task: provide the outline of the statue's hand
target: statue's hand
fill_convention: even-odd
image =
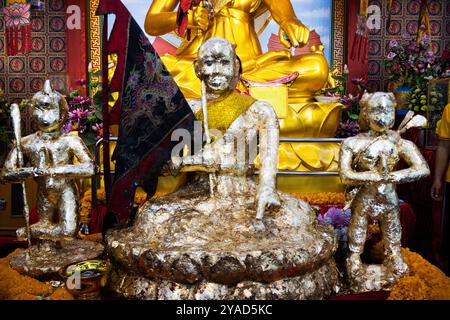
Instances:
[[[180,158],[182,162],[173,164],[179,167],[181,172],[197,171],[210,172],[214,172],[219,170],[220,166],[220,159],[217,151],[213,146],[207,143],[202,150],[194,155],[185,156]],[[176,160],[176,158],[172,158],[172,161]]]
[[[31,177],[39,177],[46,176],[50,173],[47,171],[49,170],[32,167],[25,167],[21,168],[18,168],[5,173],[4,178],[3,176],[4,181],[19,181],[24,180]]]
[[[51,175],[51,169],[41,168],[34,168],[33,171],[33,176],[36,177],[48,176]]]
[[[209,11],[205,8],[201,6],[197,6],[192,9],[188,10],[188,28],[193,29],[200,29],[206,31],[209,25]]]
[[[302,47],[307,44],[309,37],[310,32],[307,27],[302,24],[299,20],[294,18],[292,19],[288,19],[284,21],[280,24],[279,35],[280,40],[283,45],[288,48],[295,47]]]
[[[257,205],[256,212],[257,210],[256,219],[261,220],[263,217],[266,208],[272,209],[273,208],[277,208],[281,205],[279,197],[275,189],[269,188],[263,188],[262,191],[259,191],[256,198],[257,202]]]
[[[215,168],[220,166],[220,159],[218,155],[218,153],[214,145],[210,144],[206,144],[203,149],[202,152],[203,164],[208,167]]]

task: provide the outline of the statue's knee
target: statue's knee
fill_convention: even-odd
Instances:
[[[329,70],[328,67],[328,63],[323,54],[312,54],[310,60],[310,64],[312,68],[315,72],[316,76],[323,80],[323,82],[327,81],[328,77]]]

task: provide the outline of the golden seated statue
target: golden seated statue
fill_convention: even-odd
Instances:
[[[258,82],[268,82],[298,73],[298,77],[288,86],[286,109],[282,115],[277,111],[280,122],[280,137],[304,137],[313,138],[334,137],[340,118],[341,105],[336,103],[314,103],[314,94],[324,87],[329,78],[328,64],[323,54],[323,46],[314,52],[294,57],[289,51],[270,52],[263,54],[254,23],[255,19],[264,14],[270,13],[272,17],[280,26],[279,36],[281,41],[287,48],[305,46],[309,38],[309,31],[297,18],[289,0],[207,0],[193,5],[186,11],[187,27],[190,32],[190,40],[185,39],[178,48],[176,56],[165,54],[161,58],[187,99],[196,99],[200,97],[200,82],[195,74],[193,64],[200,46],[206,40],[213,37],[218,37],[226,39],[233,44],[241,61],[243,78]],[[280,143],[278,170],[317,171],[336,170],[339,146],[335,144],[311,143]],[[178,29],[176,7],[189,2],[184,0],[154,0],[149,8],[145,22],[145,29],[148,34],[158,36],[172,32]],[[238,88],[245,89],[241,82]]]

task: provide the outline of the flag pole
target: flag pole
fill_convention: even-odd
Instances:
[[[102,36],[102,100],[103,104],[102,108],[103,120],[103,161],[104,181],[106,200],[109,201],[111,192],[111,183],[110,160],[110,146],[109,141],[110,133],[109,129],[110,123],[109,100],[108,68],[108,15],[107,13],[103,15]]]
[[[21,141],[21,119],[19,107],[17,104],[11,104],[11,115],[14,134],[16,142],[17,164],[17,168],[23,168],[24,164]],[[26,230],[27,236],[27,241],[30,252],[31,252],[31,241],[30,218],[30,214],[27,196],[26,184],[24,180],[21,182],[23,197],[23,208],[25,219]]]
[[[212,143],[211,142],[211,138],[209,130],[208,121],[207,99],[206,92],[206,85],[204,80],[202,80],[201,83],[201,97],[203,116],[203,120],[205,134],[206,142],[208,144]],[[209,173],[210,193],[211,197],[212,196],[214,195],[214,191],[216,184],[215,174],[213,173]]]

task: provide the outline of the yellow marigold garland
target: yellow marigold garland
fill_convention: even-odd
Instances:
[[[409,276],[401,278],[393,288],[388,299],[391,300],[450,300],[450,278],[445,275],[440,269],[433,265],[418,254],[407,249],[402,249],[402,253],[405,260],[409,267]]]
[[[293,196],[301,199],[307,202],[312,205],[323,205],[338,204],[342,204],[345,202],[345,198],[344,193],[332,192],[324,192],[322,193],[291,193]]]
[[[10,268],[9,264],[12,257],[22,251],[24,249],[17,249],[5,258],[0,258],[0,299],[5,300],[35,300],[43,297],[55,300],[74,300],[73,296],[64,288],[60,288],[56,290],[50,285],[39,281],[30,277],[22,275],[15,270]]]
[[[395,286],[391,292],[388,300],[425,300],[429,295],[429,287],[425,284],[423,280],[415,276],[406,276],[401,279]]]

